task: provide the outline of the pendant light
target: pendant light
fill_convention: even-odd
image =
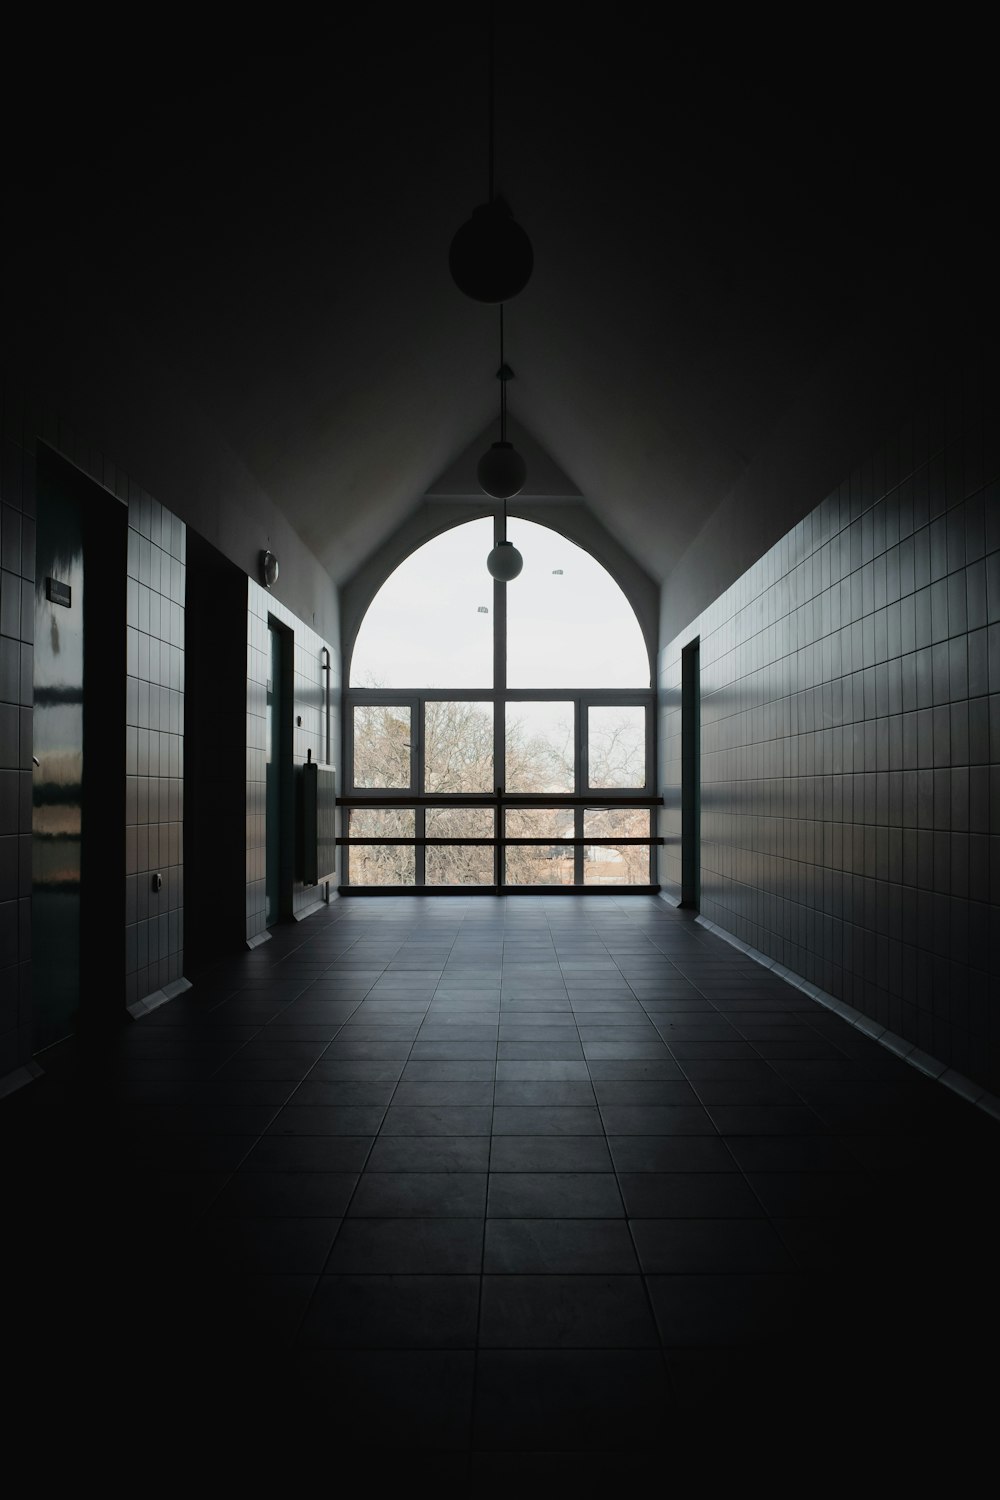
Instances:
[[[506,537],[506,503],[504,503],[503,518],[504,538],[492,549],[487,559],[487,567],[490,574],[499,582],[511,582],[521,573],[523,566],[523,558],[519,551]]]
[[[500,438],[481,458],[477,466],[477,479],[484,492],[492,498],[506,500],[518,494],[525,484],[527,473],[525,461],[507,439],[507,383],[514,375],[504,358],[504,311],[501,303],[500,310],[500,366],[496,375],[501,384],[500,419]]]
[[[494,9],[491,5],[489,20],[489,116],[488,201],[476,207],[471,216],[456,232],[450,245],[449,264],[452,277],[461,291],[474,300],[494,304],[509,300],[523,290],[533,270],[533,250],[527,234],[514,218],[506,201],[494,193],[494,136],[495,132],[494,83]]]
[[[503,500],[502,536],[487,558],[487,569],[497,581],[510,582],[519,575],[524,564],[520,553],[507,539],[507,500],[520,492],[526,480],[527,474],[525,461],[508,440],[506,434],[507,400],[507,383],[514,375],[504,359],[503,304],[500,308],[500,367],[496,374],[501,383],[500,438],[481,458],[477,467],[477,479],[484,492],[492,498]]]

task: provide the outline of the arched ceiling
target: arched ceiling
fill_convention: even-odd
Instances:
[[[124,361],[155,361],[223,440],[338,582],[348,580],[476,438],[490,439],[496,411],[497,312],[463,298],[448,276],[448,242],[486,190],[486,7],[343,18],[297,47],[242,53],[206,46],[129,55],[120,67],[23,48],[20,77],[4,98],[5,140],[20,143],[5,169],[17,232],[6,240],[5,317],[49,345],[114,348]],[[658,580],[667,577],[846,326],[880,315],[945,284],[974,307],[985,263],[988,90],[975,47],[943,37],[909,47],[894,34],[812,39],[762,31],[679,45],[651,29],[651,11],[602,12],[511,5],[499,12],[497,44],[497,184],[535,244],[535,275],[506,312],[511,410],[611,532]]]

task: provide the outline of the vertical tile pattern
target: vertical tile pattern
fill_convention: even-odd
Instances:
[[[943,388],[661,653],[659,673],[661,782],[664,792],[662,885],[675,896],[680,892],[681,650],[689,640],[701,637],[702,913],[721,927],[992,1090],[1000,1081],[996,1018],[1000,953],[1000,429],[994,372],[954,371]]]
[[[115,462],[14,381],[0,392],[0,1078],[31,1056],[32,733],[36,462],[38,443],[43,442],[128,506],[126,727],[126,1004],[140,999],[182,976],[184,940],[183,903],[184,614],[186,573],[186,527]],[[266,702],[267,615],[272,613],[295,633],[294,714],[302,719],[294,740],[295,763],[326,757],[324,679],[320,664],[325,643],[278,601],[248,579],[246,854],[247,938],[264,930],[264,733]],[[331,709],[330,744],[339,747],[340,652],[331,648],[329,683]],[[315,900],[316,890],[295,886],[293,909],[303,911]],[[153,875],[162,875],[161,890],[153,893]]]
[[[35,547],[35,447],[25,447],[25,409],[19,393],[8,388],[3,394],[0,464],[0,1077],[25,1062],[30,1054],[31,891],[33,638]]]
[[[268,617],[273,617],[292,632],[294,640],[294,668],[291,695],[294,724],[293,757],[295,767],[304,764],[309,757],[321,763],[327,763],[326,724],[326,695],[329,691],[330,735],[330,756],[335,767],[339,764],[340,727],[339,699],[341,682],[340,653],[256,581],[248,578],[247,639],[247,772],[246,865],[246,936],[248,941],[266,932],[266,763],[266,689],[269,667]],[[296,877],[292,901],[293,913],[303,912],[317,900],[317,887],[304,887]],[[328,675],[323,669],[324,652],[329,652],[330,670]]]
[[[183,964],[183,795],[185,524],[131,480],[128,487],[126,789],[126,1003],[133,1003],[181,977]],[[162,888],[154,891],[154,875],[161,876]]]

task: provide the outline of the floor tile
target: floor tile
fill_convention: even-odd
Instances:
[[[498,1106],[536,1105],[549,1106],[559,1105],[580,1106],[593,1106],[596,1102],[594,1089],[590,1081],[554,1080],[532,1080],[510,1081],[502,1080],[496,1083],[493,1102]]]
[[[630,1218],[629,1223],[644,1274],[787,1272],[793,1269],[791,1258],[772,1226],[764,1220],[744,1219],[703,1219]]]
[[[664,1369],[657,1353],[643,1350],[482,1350],[477,1359],[475,1442],[484,1447],[567,1449],[633,1446],[641,1449],[658,1446],[672,1401]]]
[[[655,1346],[659,1339],[641,1276],[632,1276],[488,1275],[483,1278],[482,1309],[479,1342],[481,1348],[630,1348]]]
[[[341,1217],[346,1209],[358,1180],[357,1173],[337,1172],[247,1172],[233,1176],[210,1210],[213,1216],[316,1218]]]
[[[383,1105],[354,1106],[303,1106],[289,1105],[277,1114],[268,1129],[268,1134],[275,1136],[312,1136],[335,1135],[357,1136],[377,1133],[386,1110]]]
[[[381,1135],[376,1141],[366,1166],[366,1172],[485,1172],[489,1167],[490,1135],[474,1136]]]
[[[486,1207],[488,1174],[457,1172],[372,1171],[364,1175],[351,1201],[348,1213],[350,1217],[373,1217],[397,1219],[401,1217],[439,1218],[482,1217]]]
[[[359,1172],[364,1168],[374,1140],[372,1136],[265,1136],[257,1142],[241,1164],[241,1172]]]
[[[509,1136],[495,1135],[492,1140],[490,1167],[491,1173],[508,1172],[609,1172],[612,1168],[612,1161],[605,1138],[597,1135],[581,1136],[559,1135],[527,1136]]]
[[[644,1135],[664,1136],[675,1135],[711,1135],[716,1133],[713,1121],[707,1111],[698,1106],[675,1105],[665,1106],[650,1105],[602,1104],[600,1108],[602,1121],[609,1136]]]
[[[616,1178],[613,1173],[501,1172],[490,1176],[487,1215],[492,1218],[610,1218],[625,1214]]]
[[[469,1350],[304,1350],[295,1371],[298,1389],[303,1393],[299,1418],[306,1424],[321,1422],[335,1450],[353,1449],[381,1454],[388,1450],[406,1449],[406,1473],[412,1473],[423,1451],[440,1448],[469,1451],[475,1355]]]
[[[300,1342],[311,1347],[375,1349],[382,1348],[474,1349],[479,1315],[480,1281],[479,1275],[333,1275],[323,1276],[313,1297],[299,1334]]]
[[[381,1131],[382,1136],[409,1135],[481,1135],[490,1133],[492,1109],[488,1107],[458,1106],[410,1106],[392,1105],[387,1112]]]
[[[531,1219],[489,1219],[486,1224],[484,1272],[497,1274],[543,1273],[633,1274],[640,1268],[625,1219]]]
[[[370,1274],[379,1273],[443,1274],[450,1273],[478,1274],[481,1268],[484,1221],[479,1218],[422,1218],[407,1217],[396,1219],[346,1219],[334,1244],[327,1266],[327,1272]]]
[[[340,1219],[306,1218],[266,1218],[260,1219],[233,1218],[215,1220],[205,1234],[206,1255],[222,1270],[235,1273],[294,1274],[319,1274],[323,1269],[340,1225]]]
[[[748,1182],[738,1173],[683,1172],[665,1173],[638,1172],[619,1174],[619,1183],[629,1219],[664,1218],[702,1219],[707,1218],[760,1218],[766,1212]]]
[[[493,1134],[498,1135],[600,1135],[605,1132],[597,1107],[569,1106],[496,1106],[493,1112]]]

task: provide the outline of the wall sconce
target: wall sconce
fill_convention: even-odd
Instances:
[[[265,549],[261,551],[259,560],[261,581],[266,588],[271,589],[278,577],[279,571],[278,559],[274,553],[269,550]]]

